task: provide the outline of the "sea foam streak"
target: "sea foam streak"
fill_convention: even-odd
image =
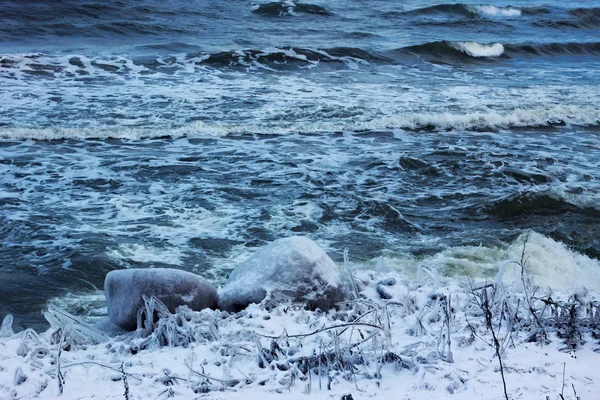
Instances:
[[[302,120],[275,122],[259,120],[253,123],[204,122],[198,121],[180,127],[160,129],[144,128],[119,128],[103,127],[93,128],[22,128],[0,127],[0,139],[11,140],[31,139],[35,140],[88,139],[101,139],[112,138],[134,140],[167,136],[174,137],[222,137],[230,135],[251,134],[277,135],[302,132],[311,133],[324,133],[342,130],[351,131],[394,129],[407,130],[494,130],[514,127],[525,128],[534,128],[565,125],[572,126],[594,127],[600,125],[600,111],[599,107],[583,106],[556,106],[549,108],[545,107],[484,112],[392,114],[370,119],[354,118],[316,122]]]

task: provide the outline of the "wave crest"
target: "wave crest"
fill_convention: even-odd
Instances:
[[[486,112],[393,114],[370,119],[363,117],[337,119],[317,118],[315,122],[305,120],[289,121],[258,121],[254,123],[203,122],[197,121],[183,126],[161,129],[151,128],[101,127],[97,128],[75,127],[0,127],[0,140],[20,140],[24,139],[47,140],[113,138],[131,140],[162,137],[221,137],[229,135],[259,134],[270,135],[301,133],[326,133],[342,131],[378,131],[392,129],[429,132],[442,131],[495,131],[503,129],[530,129],[566,126],[596,127],[600,126],[600,107],[557,106],[552,108],[517,109],[508,111],[492,111]]]
[[[255,5],[252,12],[259,15],[269,17],[273,17],[294,16],[300,14],[305,14],[327,16],[333,15],[327,8],[315,4],[299,3],[295,3],[291,1],[283,1],[281,2],[272,2]]]
[[[467,17],[517,17],[523,14],[528,14],[538,12],[542,10],[541,8],[519,8],[511,6],[505,6],[505,7],[488,4],[484,4],[474,5],[457,3],[455,4],[442,4],[410,10],[402,13],[406,15],[426,15],[445,14],[462,16]]]
[[[504,53],[504,46],[499,43],[486,44],[482,44],[475,42],[469,41],[471,42],[453,42],[449,43],[450,46],[470,56],[475,57],[498,57]]]

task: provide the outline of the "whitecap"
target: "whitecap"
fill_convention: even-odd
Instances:
[[[500,43],[483,44],[471,41],[467,41],[463,42],[451,42],[450,45],[451,47],[468,55],[472,57],[498,57],[504,53],[504,46]]]
[[[512,7],[499,7],[492,5],[475,5],[467,7],[474,12],[481,15],[490,16],[516,17],[521,16],[522,13],[520,9]]]

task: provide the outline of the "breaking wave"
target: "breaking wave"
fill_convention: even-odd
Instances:
[[[326,16],[333,15],[330,11],[324,7],[315,4],[297,3],[287,0],[289,1],[275,2],[260,4],[254,6],[252,12],[259,15],[269,17],[295,16],[299,14],[306,14]]]
[[[204,122],[198,121],[182,126],[162,129],[150,128],[102,127],[93,128],[83,127],[0,127],[0,139],[9,140],[32,139],[36,140],[91,139],[99,139],[114,138],[132,140],[147,138],[178,137],[222,137],[230,135],[258,134],[273,135],[296,133],[326,133],[344,131],[356,131],[393,129],[428,132],[461,130],[470,131],[493,131],[512,128],[542,128],[568,126],[595,127],[600,126],[600,107],[557,106],[549,108],[516,109],[502,112],[498,111],[467,113],[424,113],[388,115],[376,118],[359,117],[329,120],[322,118],[319,122],[303,121],[269,121],[250,123]]]
[[[92,57],[81,55],[56,56],[39,53],[0,55],[0,77],[4,76],[13,79],[21,77],[89,79],[101,75],[113,76],[117,75],[142,77],[157,74],[173,75],[179,72],[192,72],[198,68],[234,68],[257,69],[308,68],[329,65],[336,68],[355,67],[359,65],[376,64],[400,64],[416,56],[430,62],[448,63],[478,61],[492,61],[496,59],[529,57],[549,57],[569,55],[600,56],[600,42],[574,43],[532,43],[518,44],[480,43],[473,41],[436,41],[401,48],[391,51],[377,53],[366,49],[347,47],[340,47],[320,49],[310,49],[296,47],[261,49],[250,49],[209,53],[200,51],[155,57],[100,56]]]
[[[525,192],[514,194],[494,202],[486,207],[486,212],[498,218],[506,219],[517,218],[524,216],[528,217],[533,214],[537,214],[546,216],[550,215],[571,214],[581,214],[600,218],[600,209],[595,208],[587,204],[581,204],[571,201],[566,197],[554,192],[548,191],[540,192]]]
[[[481,43],[470,41],[459,42],[445,41],[438,41],[402,48],[397,51],[401,53],[411,53],[432,62],[451,63],[456,61],[469,62],[477,59],[490,60],[501,57],[515,58],[536,56],[534,57],[549,57],[571,55],[581,55],[596,56],[600,55],[600,42],[576,43],[547,43],[521,44]]]
[[[403,13],[407,15],[424,15],[447,14],[469,17],[479,16],[484,17],[517,17],[526,14],[537,14],[549,12],[548,8],[538,7],[525,7],[521,8],[509,6],[504,7],[485,4],[476,5],[462,4],[458,3],[456,4],[442,4],[411,10]]]
[[[472,57],[498,57],[504,53],[504,47],[501,43],[486,44],[482,44],[475,42],[453,42],[449,44],[451,47],[468,55]]]
[[[487,59],[501,56],[504,52],[504,46],[499,43],[484,44],[475,42],[461,42],[439,41],[437,42],[431,42],[423,44],[411,46],[399,49],[399,52],[413,54],[433,62],[442,62],[465,61],[476,59]]]
[[[440,15],[455,16],[466,18],[484,20],[495,20],[497,24],[499,19],[513,20],[522,17],[534,17],[528,20],[535,26],[541,26],[555,28],[563,28],[586,29],[595,28],[600,26],[600,8],[596,7],[592,8],[576,8],[570,9],[535,6],[528,7],[500,6],[488,4],[471,5],[458,3],[456,4],[441,4],[398,13],[396,12],[389,13],[388,17],[403,16],[436,16]],[[442,21],[445,25],[450,21]]]

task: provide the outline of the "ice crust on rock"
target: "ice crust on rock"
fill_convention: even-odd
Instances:
[[[105,279],[105,291],[109,320],[116,326],[129,331],[136,329],[138,309],[144,305],[143,295],[149,297],[154,296],[166,305],[168,309],[173,313],[178,306],[186,305],[193,310],[200,310],[206,308],[216,309],[217,301],[217,292],[215,287],[205,279],[192,273],[174,269],[160,268],[150,268],[148,269],[137,269],[117,270],[109,272]]]
[[[4,318],[0,327],[0,338],[11,337],[14,333],[12,327],[13,319],[13,315],[9,314],[4,317]]]
[[[344,294],[339,269],[330,257],[313,241],[307,238],[296,236],[277,240],[260,249],[232,271],[228,281],[219,294],[219,308],[228,311],[238,311],[253,303],[260,303],[268,294],[272,297],[288,297],[295,301],[306,302],[309,308],[326,310],[331,308],[344,299]]]

